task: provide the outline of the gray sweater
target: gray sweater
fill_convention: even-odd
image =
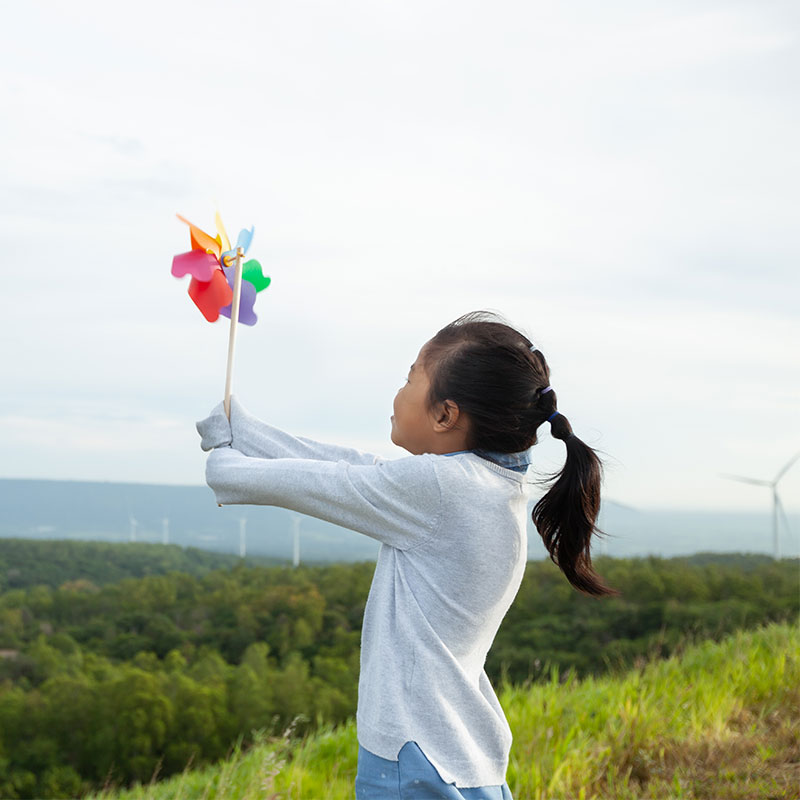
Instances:
[[[357,724],[359,744],[376,755],[394,761],[406,741],[415,741],[443,778],[461,788],[501,784],[505,779],[512,734],[483,666],[499,626],[519,588],[526,563],[526,533],[527,483],[524,475],[468,453],[446,456],[428,454],[389,460],[355,450],[290,435],[255,419],[232,397],[230,425],[219,403],[210,416],[197,425],[204,449],[213,449],[207,461],[206,478],[220,504],[250,504],[279,506],[332,522],[382,542],[363,621]]]

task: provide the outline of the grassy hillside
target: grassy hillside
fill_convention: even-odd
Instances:
[[[718,643],[707,642],[687,648],[683,654],[614,676],[576,680],[572,673],[561,676],[553,669],[550,682],[524,688],[506,687],[500,697],[515,736],[508,778],[515,800],[642,800],[647,799],[760,800],[797,797],[800,768],[800,630],[792,624],[773,624],[756,630],[737,633]],[[170,780],[121,792],[88,796],[87,800],[241,800],[250,799],[352,800],[356,761],[355,725],[351,723],[337,728],[325,728],[299,742],[260,735],[258,744],[243,753],[236,747],[227,761],[202,771],[186,771]]]

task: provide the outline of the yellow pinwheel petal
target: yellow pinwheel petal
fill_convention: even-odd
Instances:
[[[231,246],[229,238],[225,230],[219,211],[216,211],[215,218],[215,222],[218,235],[223,252],[231,249]]]

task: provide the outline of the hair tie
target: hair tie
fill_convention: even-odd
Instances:
[[[552,419],[556,416],[560,414],[560,411],[554,411],[547,419],[548,422],[552,421]]]
[[[540,395],[542,395],[551,391],[552,391],[552,387],[551,386],[547,386],[546,388],[540,391]]]

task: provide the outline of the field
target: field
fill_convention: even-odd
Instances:
[[[653,660],[621,674],[577,680],[571,672],[561,676],[554,668],[548,683],[502,689],[500,696],[515,737],[507,779],[516,800],[771,800],[797,798],[800,785],[800,630],[794,624],[771,624],[755,630],[738,632],[719,642],[703,642],[665,660]],[[352,799],[356,760],[355,725],[351,722],[338,727],[325,726],[298,742],[288,735],[272,737],[259,733],[256,745],[244,751],[237,746],[226,761],[200,771],[186,770],[168,781],[87,796],[87,800],[339,800]]]

